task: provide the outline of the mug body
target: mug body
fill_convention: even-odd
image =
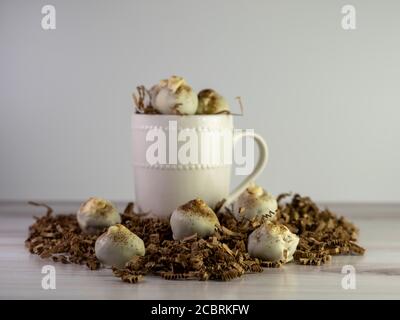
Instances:
[[[174,115],[132,114],[133,161],[134,182],[135,190],[135,207],[137,211],[149,213],[152,217],[168,218],[174,209],[192,199],[201,198],[212,208],[220,201],[228,196],[230,188],[233,125],[233,117],[229,115],[192,115],[184,116]]]

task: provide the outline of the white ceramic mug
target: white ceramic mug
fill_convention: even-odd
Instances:
[[[268,162],[268,147],[263,138],[251,131],[234,132],[233,115],[166,115],[138,114],[134,113],[132,117],[133,159],[135,194],[135,208],[140,212],[147,212],[152,216],[163,218],[168,218],[175,208],[195,198],[202,198],[213,209],[221,200],[225,200],[224,205],[229,205],[262,171]],[[237,140],[245,136],[253,137],[259,148],[259,158],[252,172],[248,175],[244,179],[234,191],[230,193],[231,170],[232,164],[220,155],[228,150],[232,156],[233,147]],[[204,159],[196,163],[188,163],[179,158],[171,162],[168,154],[166,163],[149,161],[149,148],[160,142],[155,139],[155,132],[161,135],[157,137],[165,137],[166,146],[162,151],[171,149],[175,152],[173,144],[179,149],[185,143],[181,141],[176,144],[176,136],[193,134],[199,138],[197,144],[190,140],[191,147],[197,148],[198,158]],[[224,144],[214,142],[224,136]],[[159,155],[160,150],[154,154]],[[215,139],[209,139],[211,135]]]

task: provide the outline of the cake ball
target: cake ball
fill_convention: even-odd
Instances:
[[[107,200],[102,198],[95,197],[91,197],[81,205],[77,213],[77,220],[79,225],[83,232],[90,234],[95,234],[101,232],[105,228],[116,224],[121,222],[121,218],[119,213],[117,209],[114,204]]]
[[[143,240],[124,226],[120,224],[116,224],[116,225],[109,227],[108,230],[97,239],[95,245],[95,252],[96,256],[103,264],[119,268],[123,268],[125,264],[135,256],[145,256],[145,246]]]
[[[270,194],[260,187],[252,184],[234,201],[233,206],[233,213],[236,219],[240,221],[244,219],[248,219],[250,220],[258,216],[263,216],[272,219],[274,216],[278,207],[277,200]]]
[[[198,106],[198,98],[196,94],[182,77],[173,76],[168,79],[162,80],[156,85],[151,88],[150,91],[151,104],[154,109],[163,114],[175,114],[188,115],[195,114]]]
[[[256,229],[249,235],[248,242],[248,252],[253,257],[268,261],[275,262],[279,261],[286,263],[293,259],[293,255],[299,242],[299,237],[291,232],[286,226],[280,224],[276,224],[270,221],[267,221]]]
[[[220,225],[217,217],[213,210],[201,199],[194,199],[176,209],[172,214],[170,219],[170,223],[173,234],[173,238],[176,240],[180,240],[192,235],[197,234],[200,238],[204,238],[213,235],[216,229]]]
[[[212,89],[204,89],[198,93],[198,107],[196,113],[199,114],[216,114],[224,112],[229,112],[230,109],[228,104],[224,97]]]

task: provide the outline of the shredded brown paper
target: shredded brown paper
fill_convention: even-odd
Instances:
[[[238,222],[228,210],[217,215],[221,226],[214,235],[206,239],[200,239],[195,235],[179,241],[173,240],[168,221],[144,218],[139,214],[135,213],[133,203],[129,203],[122,215],[122,224],[144,240],[146,248],[145,256],[135,257],[122,269],[112,268],[114,275],[129,283],[136,283],[149,274],[159,276],[167,280],[218,280],[227,281],[249,273],[262,272],[264,268],[278,268],[283,264],[279,261],[262,261],[247,254],[247,240],[250,233],[264,222],[266,218],[260,218]],[[301,238],[294,256],[294,263],[306,265],[321,265],[330,260],[332,255],[347,254],[363,255],[365,249],[357,244],[358,229],[343,217],[338,217],[328,209],[321,209],[308,197],[302,197],[296,193],[289,202],[283,202],[289,195],[284,193],[278,197],[279,206],[275,222],[282,223]],[[94,247],[97,236],[83,234],[78,224],[75,214],[63,215],[54,215],[51,208],[43,204],[31,203],[35,205],[47,207],[47,213],[42,218],[35,217],[36,222],[29,227],[29,236],[25,243],[30,252],[46,259],[51,259],[56,262],[82,264],[93,270],[100,268],[101,264],[96,257]]]

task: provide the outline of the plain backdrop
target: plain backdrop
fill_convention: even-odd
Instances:
[[[130,200],[134,197],[131,158],[130,114],[133,110],[131,94],[138,84],[150,85],[173,74],[183,75],[196,90],[208,87],[215,88],[229,100],[234,111],[238,111],[235,96],[241,96],[245,107],[245,116],[234,119],[238,128],[253,128],[267,139],[270,149],[270,162],[258,182],[274,194],[287,191],[299,192],[320,201],[381,202],[398,202],[400,175],[400,1],[347,1],[233,1],[229,0],[207,1],[119,1],[0,0],[0,200],[82,200],[95,194],[114,200]],[[42,7],[50,3],[56,7],[56,30],[41,29]],[[343,30],[341,7],[351,3],[356,9],[356,30]]]

